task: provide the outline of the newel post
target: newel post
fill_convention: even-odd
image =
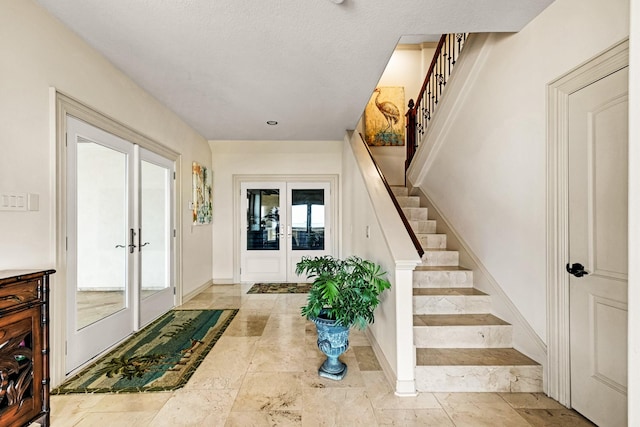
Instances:
[[[416,111],[414,107],[415,105],[413,99],[410,99],[408,106],[408,110],[406,114],[406,150],[405,171],[407,170],[411,162],[416,150]]]

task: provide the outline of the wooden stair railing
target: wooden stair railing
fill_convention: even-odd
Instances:
[[[374,165],[399,215],[408,233],[419,256],[422,257],[424,253],[421,243],[415,234],[410,224],[396,198],[382,171],[378,165],[369,147],[365,141],[364,137],[360,135],[362,141],[365,146]]]
[[[407,152],[405,166],[405,172],[409,167],[421,140],[433,115],[435,109],[442,96],[443,91],[450,76],[453,68],[468,36],[468,33],[460,33],[456,34],[443,34],[440,39],[416,102],[412,98],[409,102],[406,117],[407,128],[406,137]]]

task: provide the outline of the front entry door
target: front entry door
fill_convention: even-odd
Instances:
[[[262,182],[258,183],[243,183],[241,188],[242,204],[241,245],[242,249],[241,262],[241,281],[245,282],[250,281],[285,282],[287,278],[286,263],[286,250],[285,233],[287,220],[285,207],[286,189],[286,184],[277,182]]]
[[[569,100],[569,226],[570,258],[568,268],[575,272],[570,278],[570,320],[571,406],[601,427],[627,426],[627,241],[628,83],[628,69],[624,68],[570,95]]]
[[[241,266],[240,277],[242,282],[298,282],[306,279],[295,274],[295,264],[304,256],[319,256],[332,254],[330,182],[242,182],[241,187]]]

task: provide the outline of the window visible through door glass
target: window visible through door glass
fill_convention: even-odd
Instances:
[[[324,189],[292,189],[291,223],[292,229],[292,250],[324,250],[325,246],[325,212]]]
[[[275,189],[247,189],[247,196],[248,201],[247,210],[247,250],[280,250],[280,217],[279,213],[280,197],[279,190]]]

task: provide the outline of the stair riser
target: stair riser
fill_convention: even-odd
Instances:
[[[415,270],[413,273],[413,288],[445,288],[449,287],[454,288],[468,288],[473,286],[473,272],[464,270],[438,271],[425,271]]]
[[[417,234],[424,233],[424,234],[431,233],[436,233],[436,220],[417,221],[411,220],[409,222],[412,230]]]
[[[414,345],[419,348],[504,348],[511,347],[512,343],[512,325],[475,325],[473,326],[424,326],[414,327]]]
[[[542,380],[542,367],[538,365],[534,366],[526,365],[522,366],[417,366],[416,371],[416,389],[420,392],[518,392],[537,393],[543,391]]]
[[[392,191],[395,196],[408,196],[408,189],[407,187],[391,186]]]
[[[445,234],[418,234],[417,236],[420,243],[423,249],[446,249],[447,245],[447,239]]]
[[[445,296],[440,295],[436,296],[425,296],[422,295],[413,297],[413,314],[476,314],[487,313],[491,311],[491,302],[489,296],[476,295],[472,296],[453,296],[449,295]]]
[[[459,255],[457,251],[430,251],[426,250],[422,258],[422,266],[459,266]]]
[[[396,196],[396,199],[398,203],[401,207],[420,207],[420,198],[416,196]]]
[[[402,208],[406,218],[409,220],[428,220],[428,208],[411,207]]]

